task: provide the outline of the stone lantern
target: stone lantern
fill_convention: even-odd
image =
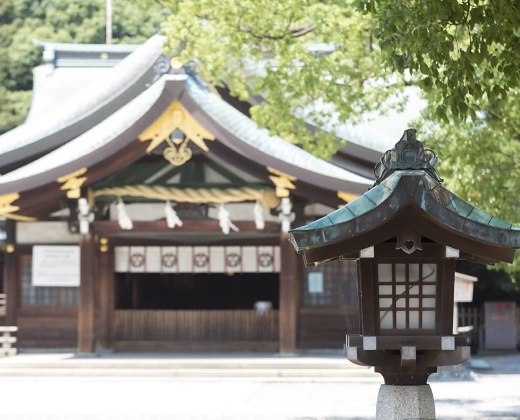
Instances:
[[[393,149],[386,152],[375,168],[376,183],[367,193],[336,211],[305,226],[290,231],[290,238],[298,253],[303,255],[306,265],[317,265],[335,259],[358,261],[358,285],[360,324],[360,335],[346,335],[345,357],[356,364],[372,366],[383,376],[385,383],[378,393],[377,419],[435,419],[433,397],[426,378],[440,366],[457,365],[469,359],[470,351],[465,337],[453,335],[453,319],[455,264],[457,259],[465,259],[487,264],[513,261],[516,249],[520,247],[520,228],[497,218],[471,205],[444,188],[434,168],[438,158],[417,139],[415,130],[409,128]]]

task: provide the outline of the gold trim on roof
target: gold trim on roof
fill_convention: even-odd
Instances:
[[[343,200],[347,203],[349,203],[360,197],[360,195],[350,193],[342,191],[338,191],[337,194],[338,197]]]
[[[289,189],[296,189],[296,186],[291,182],[298,179],[295,177],[267,166],[267,170],[274,175],[268,178],[273,182],[276,187],[276,196],[281,198],[290,196]]]
[[[60,188],[62,190],[68,190],[66,194],[68,198],[75,199],[80,198],[81,194],[81,187],[87,179],[87,177],[80,177],[87,172],[87,168],[83,168],[70,174],[58,178],[56,182],[63,184]]]
[[[272,190],[263,190],[246,187],[238,188],[187,188],[183,189],[174,187],[153,186],[143,185],[135,185],[100,189],[91,191],[92,197],[97,197],[107,195],[123,197],[125,196],[138,197],[155,200],[167,201],[168,200],[180,203],[223,203],[250,201],[259,201],[263,207],[270,209],[275,208],[279,205],[279,199]]]
[[[148,154],[165,141],[169,144],[163,152],[163,156],[172,164],[178,166],[183,164],[191,158],[192,154],[191,150],[187,146],[190,140],[207,153],[209,150],[203,139],[214,141],[215,137],[194,118],[190,114],[179,101],[174,101],[168,107],[155,121],[138,136],[139,141],[151,141],[146,150]],[[178,128],[185,135],[185,139],[170,139],[171,134]]]
[[[20,198],[20,196],[17,192],[4,195],[0,196],[0,215],[6,218],[14,220],[25,221],[35,221],[37,218],[27,216],[12,214],[20,209],[19,205],[14,207],[13,202]]]
[[[7,219],[9,219],[17,221],[28,222],[33,222],[37,220],[37,218],[36,217],[26,216],[15,214],[4,214],[6,215],[2,215]]]
[[[16,200],[20,198],[20,195],[17,193],[10,193],[12,194],[8,194],[0,196],[0,214],[3,215],[17,211],[20,209],[18,206],[13,206],[12,203]]]

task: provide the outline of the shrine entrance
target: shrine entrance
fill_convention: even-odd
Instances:
[[[162,351],[166,350],[187,351],[276,351],[278,346],[279,298],[280,291],[278,265],[274,262],[278,256],[278,247],[245,247],[120,247],[115,251],[114,295],[112,315],[112,348],[122,351]],[[229,271],[221,272],[227,263]]]

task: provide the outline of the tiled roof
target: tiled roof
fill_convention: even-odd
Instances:
[[[62,131],[84,119],[109,103],[121,93],[130,87],[152,67],[156,60],[161,56],[163,41],[161,37],[155,36],[150,39],[137,50],[131,54],[119,64],[110,70],[107,76],[93,85],[87,86],[76,95],[67,98],[57,107],[50,109],[44,114],[32,120],[30,124],[24,124],[0,136],[0,165],[7,164],[16,159],[16,151],[23,148],[30,148],[30,152],[34,155],[42,151],[49,150],[68,140],[66,136],[62,138],[56,134]],[[104,117],[100,116],[97,123]]]
[[[55,179],[70,172],[70,166],[64,174],[60,168],[77,161],[77,169],[97,163],[90,157],[93,153],[98,152],[106,147],[111,147],[110,151],[117,150],[123,150],[128,141],[133,141],[138,134],[127,136],[126,140],[117,145],[111,144],[112,141],[130,127],[140,118],[149,111],[150,107],[155,104],[162,93],[168,80],[177,81],[185,78],[181,75],[165,75],[147,90],[99,124],[90,130],[77,137],[61,147],[22,167],[0,177],[0,195],[12,191],[20,192],[22,189],[18,186],[14,188],[9,186],[15,183],[23,181],[26,188],[34,188],[49,181],[44,174],[52,172],[51,178]],[[98,153],[100,159],[105,158],[107,153]]]
[[[167,81],[175,81],[181,84],[175,89],[180,92],[185,84],[190,95],[206,114],[211,116],[215,123],[226,128],[232,135],[239,139],[235,146],[240,148],[244,143],[257,150],[284,169],[289,165],[293,168],[299,168],[311,178],[316,175],[325,176],[341,185],[343,181],[354,183],[364,190],[372,184],[371,180],[354,174],[320,159],[279,137],[271,136],[267,130],[261,129],[251,120],[197,82],[194,77],[182,74],[165,75],[139,96],[97,125],[59,148],[24,166],[0,177],[0,195],[15,191],[19,192],[37,187],[83,167],[89,167],[115,150],[123,150],[125,144],[135,139],[135,136],[127,136],[127,140],[121,139],[114,143],[115,138],[125,137],[121,134],[128,129],[154,105],[163,91]],[[322,186],[331,188],[330,185]]]
[[[241,141],[251,146],[269,156],[274,157],[287,164],[307,171],[358,184],[368,187],[374,182],[367,178],[355,174],[316,157],[297,146],[286,141],[280,137],[271,135],[268,130],[259,128],[256,123],[200,84],[193,78],[189,78],[186,83],[188,92],[202,109],[208,115],[218,124],[234,134]]]

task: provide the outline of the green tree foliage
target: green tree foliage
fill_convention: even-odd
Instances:
[[[179,55],[186,63],[193,62],[206,79],[215,83],[226,81],[233,94],[243,99],[261,94],[266,100],[251,110],[257,122],[286,137],[296,139],[308,150],[322,157],[330,156],[341,145],[331,136],[311,137],[294,113],[313,103],[324,104],[312,117],[318,126],[331,128],[331,122],[358,121],[367,110],[378,110],[406,84],[419,85],[429,102],[418,125],[420,139],[436,151],[441,161],[439,170],[449,188],[478,207],[515,224],[520,224],[520,202],[517,190],[520,180],[520,3],[516,0],[348,0],[344,1],[298,0],[248,0],[223,2],[214,0],[154,0],[172,12],[162,27],[169,41],[167,51]],[[313,51],[308,48],[312,43],[330,47],[330,51]]]
[[[520,100],[517,89],[510,91],[505,100],[496,100],[491,104],[487,104],[486,111],[481,111],[476,119],[467,119],[459,121],[452,117],[448,122],[439,122],[435,117],[435,108],[431,107],[425,110],[424,115],[418,127],[423,141],[434,149],[440,158],[438,171],[443,177],[448,188],[474,205],[513,224],[520,225],[520,196],[517,189],[520,184]],[[510,273],[513,284],[520,290],[520,257],[518,254],[514,264],[499,267]]]
[[[407,70],[417,75],[420,86],[430,93],[437,115],[447,123],[449,111],[454,118],[464,118],[469,115],[474,119],[484,104],[507,99],[508,95],[520,87],[520,76],[517,69],[520,58],[520,3],[516,0],[446,0],[442,1],[428,0],[358,0],[355,5],[366,14],[374,17],[374,31],[387,62],[400,72]]]
[[[328,104],[312,119],[318,123],[330,122],[330,112],[334,109],[334,121],[356,121],[359,114],[369,109],[379,109],[387,97],[406,80],[418,85],[429,94],[430,106],[435,108],[434,116],[447,123],[451,120],[478,119],[478,111],[489,109],[489,104],[518,94],[520,77],[516,69],[520,59],[520,6],[517,0],[445,0],[355,0],[347,1],[293,0],[281,2],[270,0],[251,0],[223,2],[212,0],[155,0],[172,12],[163,26],[171,52],[180,54],[185,61],[196,59],[201,72],[215,83],[225,80],[234,95],[244,98],[259,94],[265,96],[265,103],[252,110],[256,121],[280,134],[292,134],[309,150],[321,156],[330,155],[338,145],[320,141],[319,147],[305,135],[302,122],[294,119],[294,111],[318,100]],[[312,53],[307,46],[321,42],[334,49],[332,53]]]
[[[518,189],[520,182],[520,131],[517,123],[520,113],[518,97],[512,94],[508,99],[495,105],[500,113],[499,119],[490,112],[482,115],[482,119],[461,121],[439,122],[426,112],[420,130],[424,133],[423,140],[433,147],[441,158],[439,170],[443,175],[449,188],[473,204],[478,206],[497,216],[520,225],[520,215]],[[516,122],[509,125],[508,120]],[[429,112],[433,112],[430,107]]]
[[[168,39],[168,51],[179,55],[187,63],[192,63],[207,81],[217,84],[225,81],[232,94],[244,100],[260,94],[265,100],[252,109],[253,118],[261,125],[269,128],[272,132],[297,141],[314,154],[328,159],[341,144],[335,137],[321,133],[319,139],[310,135],[301,116],[304,114],[317,125],[332,128],[334,124],[353,120],[371,109],[381,109],[388,98],[395,99],[397,93],[405,84],[404,78],[396,77],[392,69],[384,65],[383,57],[372,35],[372,19],[357,12],[349,1],[335,2],[324,2],[320,0],[288,0],[284,1],[262,0],[225,1],[210,0],[189,1],[164,0],[159,3],[172,11],[162,27]]]
[[[468,201],[494,215],[515,224],[520,225],[520,199],[517,189],[520,184],[520,75],[517,70],[520,63],[520,3],[516,0],[449,0],[445,1],[381,0],[359,0],[356,7],[374,18],[374,31],[387,63],[400,73],[408,72],[425,93],[429,103],[422,116],[419,129],[423,140],[435,150],[441,159],[439,171],[446,180],[447,187]],[[511,279],[520,289],[520,256],[513,266],[505,267],[512,275]]]
[[[1,0],[0,5],[0,54],[3,58],[0,62],[0,133],[7,131],[22,123],[30,107],[32,84],[32,69],[41,63],[41,50],[35,45],[35,40],[50,42],[105,43],[106,27],[105,0]],[[145,12],[123,0],[113,0],[113,43],[141,43],[158,31],[160,23],[164,18],[161,8],[156,5],[150,8]]]

